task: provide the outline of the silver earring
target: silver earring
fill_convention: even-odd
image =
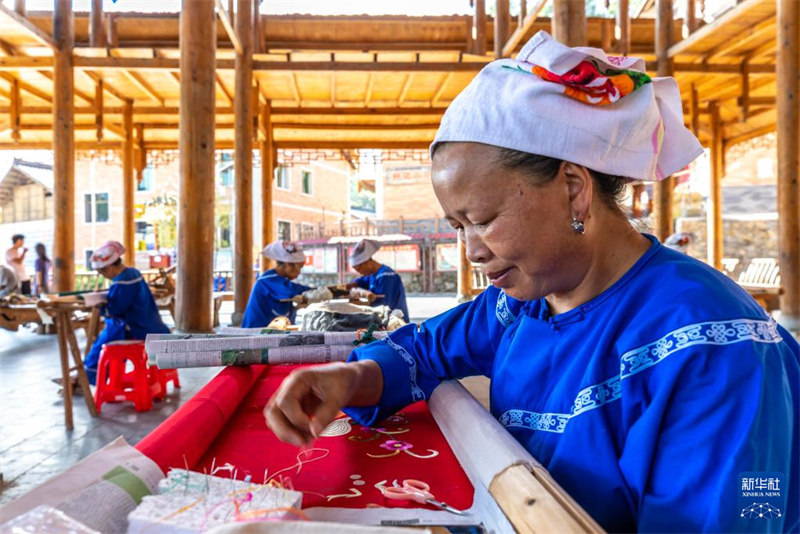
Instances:
[[[584,234],[585,232],[585,225],[583,221],[579,221],[574,216],[572,220],[571,226],[574,232],[578,234]]]

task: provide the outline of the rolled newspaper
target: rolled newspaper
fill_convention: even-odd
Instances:
[[[352,349],[354,342],[360,339],[360,334],[354,330],[345,332],[306,332],[286,334],[254,335],[242,335],[238,336],[209,334],[148,334],[145,343],[145,349],[148,354],[156,354],[182,352],[201,352],[231,350],[244,350],[267,349],[283,347],[296,347],[320,345],[347,345]],[[381,339],[387,336],[387,332],[372,332],[373,339]]]
[[[352,345],[306,345],[299,346],[252,349],[229,349],[206,351],[155,353],[156,363],[160,369],[265,364],[290,364],[323,363],[346,360],[354,348]]]

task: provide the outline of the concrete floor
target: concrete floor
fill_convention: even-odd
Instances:
[[[82,397],[76,397],[73,403],[74,429],[68,432],[64,426],[63,399],[57,394],[59,387],[49,380],[60,375],[57,339],[54,335],[42,336],[22,327],[18,332],[0,331],[0,472],[2,476],[0,487],[0,505],[24,493],[120,436],[124,437],[130,444],[135,444],[171,414],[219,372],[219,368],[180,370],[181,388],[173,391],[171,384],[166,400],[154,404],[153,411],[136,413],[132,403],[104,404],[101,415],[95,419],[90,416]],[[455,305],[454,296],[412,296],[408,299],[411,318],[418,321],[437,314]],[[231,309],[222,307],[221,324],[228,324]],[[78,343],[83,348],[82,330],[78,332]]]

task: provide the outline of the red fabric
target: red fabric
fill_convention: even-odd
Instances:
[[[297,467],[284,471],[272,480],[304,493],[303,507],[325,506],[359,508],[370,506],[421,507],[418,503],[385,499],[375,485],[383,481],[390,486],[395,478],[400,482],[408,477],[429,483],[434,497],[460,509],[470,508],[475,491],[423,401],[405,408],[400,414],[376,425],[376,430],[360,426],[343,415],[342,420],[348,420],[352,428],[348,434],[336,437],[319,437],[311,447],[325,449],[327,453],[302,449],[280,442],[266,426],[262,413],[263,407],[285,377],[295,366],[268,366],[241,395],[241,402],[226,424],[215,431],[217,420],[209,424],[206,402],[201,409],[185,410],[192,400],[146,438],[148,447],[136,446],[161,465],[183,467],[183,452],[190,447],[189,465],[196,472],[210,472],[212,464],[218,467],[229,463],[237,469],[236,477],[243,480],[248,474],[253,482],[262,483],[267,469],[267,479],[280,470],[297,464],[297,454],[308,450],[301,458],[321,458],[304,464],[298,473]],[[231,396],[227,387],[217,386],[218,381],[233,382],[228,369],[224,371],[199,393],[214,392]],[[195,463],[196,447],[192,440],[203,440],[206,450]],[[431,450],[439,452],[435,457],[422,459],[411,455],[427,456]],[[161,450],[162,446],[170,448],[169,453]],[[378,456],[393,455],[389,457],[375,458],[368,455]],[[174,441],[169,437],[179,433]],[[224,471],[218,476],[229,476]]]
[[[266,365],[244,367],[229,367],[223,370],[191,399],[182,406],[171,416],[137,444],[135,448],[153,460],[166,473],[170,467],[193,466],[206,451],[212,442],[222,430],[244,397],[258,378],[264,372]]]

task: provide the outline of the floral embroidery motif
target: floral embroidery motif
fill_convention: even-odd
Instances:
[[[507,297],[505,293],[501,291],[498,297],[496,305],[495,314],[497,319],[504,327],[508,327],[516,318],[509,308],[508,309]]]
[[[585,388],[578,392],[572,406],[570,413],[541,413],[517,409],[508,410],[502,413],[498,420],[505,427],[517,427],[540,431],[563,433],[569,420],[582,413],[598,408],[621,398],[621,387],[622,381],[661,362],[668,356],[682,349],[699,344],[712,345],[727,345],[749,340],[758,343],[778,343],[783,340],[773,319],[765,320],[739,319],[735,320],[707,322],[693,324],[675,330],[651,343],[627,352],[621,356],[620,374],[600,383]]]
[[[414,446],[410,443],[397,440],[388,440],[379,446],[379,447],[392,451],[391,453],[378,455],[367,453],[367,456],[374,458],[386,458],[395,456],[402,452],[414,457],[422,459],[429,459],[438,456],[439,452],[432,449],[426,449],[430,453],[426,455],[421,455],[411,452],[410,450]]]
[[[624,69],[613,69],[603,65],[595,60],[589,59],[583,61],[563,75],[556,74],[538,65],[534,65],[530,72],[546,81],[561,84],[564,88],[564,94],[572,98],[590,105],[607,105],[615,102],[646,84],[651,82],[651,78],[645,73]],[[516,69],[522,72],[529,73],[523,66],[517,65]]]

